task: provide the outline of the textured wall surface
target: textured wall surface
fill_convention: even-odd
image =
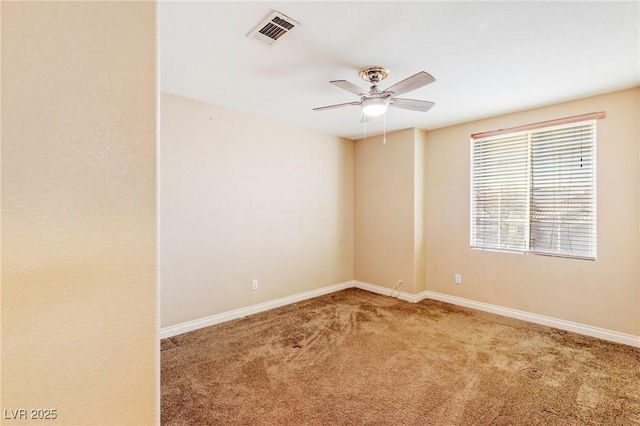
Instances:
[[[5,424],[123,425],[128,424],[154,424],[158,417],[156,401],[157,329],[155,150],[156,131],[155,6],[152,2],[2,2],[2,393],[1,407]],[[31,409],[55,410],[56,421],[31,420]],[[20,415],[23,408],[28,419],[6,420]],[[35,413],[52,419],[52,411]]]
[[[161,105],[160,169],[161,323],[165,327],[344,282],[353,279],[353,142],[236,112],[170,94],[162,94]],[[259,289],[252,291],[252,279],[258,279]]]
[[[402,280],[401,290],[410,293],[415,293],[415,209],[415,129],[409,129],[386,134],[386,144],[381,136],[357,140],[355,146],[355,279],[361,281],[386,287],[393,288],[398,280]]]
[[[522,112],[430,131],[426,134],[425,165],[425,233],[427,289],[437,292],[638,336],[640,332],[640,290],[639,241],[640,154],[640,87]],[[598,121],[597,160],[597,260],[591,261],[531,255],[473,250],[469,246],[469,140],[471,134],[593,112],[604,111],[607,117]],[[462,275],[462,285],[455,285],[453,279],[455,272]]]

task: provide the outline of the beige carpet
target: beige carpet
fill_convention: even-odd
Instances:
[[[161,417],[163,425],[640,425],[640,349],[630,347],[430,300],[414,304],[356,289],[350,289],[163,340],[161,356]]]

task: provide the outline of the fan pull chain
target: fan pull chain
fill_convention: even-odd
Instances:
[[[386,114],[387,113],[383,114],[383,144],[386,144]]]
[[[362,121],[363,127],[363,131],[364,139],[368,138],[367,137],[366,128],[366,121],[364,120]],[[364,112],[362,116],[364,117]]]

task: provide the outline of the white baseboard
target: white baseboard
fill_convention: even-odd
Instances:
[[[474,309],[517,319],[551,327],[614,342],[636,347],[640,347],[640,336],[636,336],[568,321],[551,317],[535,314],[499,306],[434,292],[427,291],[422,293],[425,298],[441,301]]]
[[[222,313],[160,329],[159,337],[162,339],[224,322],[254,314],[323,295],[353,287],[354,281],[348,281],[342,283],[286,297]]]
[[[416,294],[412,294],[364,282],[353,280],[290,296],[254,305],[167,327],[161,329],[159,334],[161,339],[170,337],[187,332],[261,312],[353,287],[379,294],[394,297],[412,303],[416,303],[427,298],[504,316],[581,334],[631,346],[640,347],[640,336],[632,335],[609,330],[527,312],[434,292],[426,291]]]
[[[388,288],[376,285],[358,281],[354,281],[354,286],[361,289],[415,303],[428,298],[491,313],[534,323],[614,342],[636,347],[640,347],[640,336],[632,335],[586,325],[555,318],[526,312],[458,297],[429,291],[424,291],[417,294],[412,294],[401,292],[397,292]]]
[[[379,294],[387,296],[395,297],[401,300],[407,301],[413,303],[419,302],[419,301],[424,299],[427,296],[422,296],[422,293],[416,295],[400,291],[398,291],[385,287],[364,282],[358,281],[353,281],[353,287]]]

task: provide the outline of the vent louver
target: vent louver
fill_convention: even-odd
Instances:
[[[268,45],[272,45],[284,35],[296,28],[300,24],[280,12],[275,11],[247,35],[248,37]]]

